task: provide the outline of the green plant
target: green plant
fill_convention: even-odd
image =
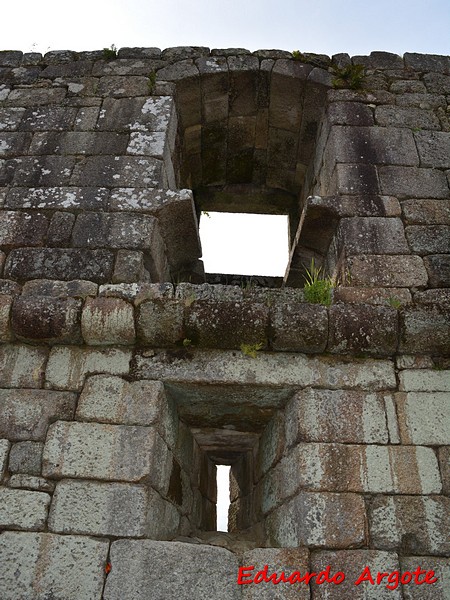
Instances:
[[[156,83],[156,73],[155,71],[151,71],[148,76],[148,86],[149,94],[152,95],[155,89]]]
[[[398,309],[402,308],[402,304],[400,300],[398,298],[394,297],[389,297],[388,300],[389,305],[393,308]]]
[[[192,344],[192,340],[188,338],[184,338],[182,342],[182,343],[184,347],[188,347]]]
[[[306,301],[310,303],[317,304],[330,305],[332,300],[332,290],[335,286],[332,278],[322,276],[322,267],[316,268],[314,258],[311,261],[311,265],[309,270],[306,270],[304,292]]]
[[[113,43],[110,48],[104,48],[103,51],[103,56],[105,60],[112,60],[116,58],[117,56],[117,49],[116,47]]]
[[[201,215],[207,217],[207,218],[211,218],[211,216],[209,212],[207,211],[201,211]]]
[[[257,356],[257,352],[263,348],[264,344],[264,343],[260,342],[262,343],[251,344],[241,343],[240,347],[241,351],[243,354],[252,358],[256,358]]]
[[[296,50],[292,51],[292,56],[294,60],[302,60],[303,56],[301,52],[299,50]]]
[[[336,66],[331,67],[331,70],[334,76],[332,83],[333,87],[339,89],[351,89],[356,90],[362,88],[365,75],[365,70],[363,65],[357,64],[352,64],[340,68]]]

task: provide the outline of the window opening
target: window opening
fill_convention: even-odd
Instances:
[[[219,531],[228,532],[228,514],[230,503],[230,490],[229,486],[230,474],[230,466],[221,465],[217,465],[217,525],[216,529]]]
[[[200,236],[202,245],[204,266],[207,273],[217,273],[247,275],[276,276],[280,277],[284,276],[289,257],[288,238],[288,216],[284,215],[214,212],[202,212],[200,220]]]

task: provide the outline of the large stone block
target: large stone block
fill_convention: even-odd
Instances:
[[[406,227],[405,231],[411,251],[415,254],[423,255],[428,254],[444,254],[448,252],[450,247],[450,226],[442,225],[413,225]]]
[[[450,445],[450,392],[399,392],[396,396],[396,400],[400,432],[402,443],[411,444],[442,445]]]
[[[153,346],[160,347],[171,346],[177,343],[181,343],[186,337],[183,321],[184,313],[184,304],[178,300],[162,300],[155,299],[142,302],[137,309],[137,334],[139,339],[146,344]]]
[[[400,385],[399,386],[399,391],[422,391],[426,392],[439,391],[446,391],[450,392],[450,371],[446,370],[441,371],[433,369],[423,369],[407,369],[400,371],[399,376]]]
[[[396,352],[398,344],[398,320],[397,311],[392,308],[380,306],[336,304],[330,308],[330,328],[328,342],[328,351],[336,353],[346,353],[350,352],[371,354],[381,356],[385,355],[389,356]]]
[[[76,400],[76,395],[71,393],[42,390],[14,390],[0,389],[0,436],[16,441],[31,440],[37,441],[44,440],[49,424],[56,419],[69,419],[73,418]]]
[[[450,287],[450,256],[447,254],[438,254],[436,255],[431,255],[424,257],[424,263],[429,275],[429,281],[430,287],[437,288]]]
[[[45,365],[48,355],[48,350],[44,348],[31,347],[17,344],[18,345],[4,345],[0,347],[0,383],[1,387],[10,388],[18,387],[29,388],[37,388],[42,387]]]
[[[129,345],[134,343],[135,339],[135,332],[133,306],[129,303],[118,298],[101,298],[88,298],[85,302],[83,309],[81,320],[81,329],[84,341],[88,344],[95,345]]]
[[[6,529],[7,528],[21,530],[38,531],[44,529],[47,518],[47,514],[51,499],[50,495],[44,493],[0,487],[0,529]]]
[[[434,573],[432,580],[437,579],[437,581],[428,585],[418,585],[410,584],[403,587],[404,600],[447,600],[450,583],[450,560],[442,558],[423,556],[413,556],[409,557],[400,557],[401,571],[406,572],[415,572],[419,566],[421,570],[419,581],[423,582],[425,578],[425,572],[433,571]]]
[[[367,217],[355,217],[353,218],[345,218],[341,220],[338,231],[338,239],[341,245],[345,250],[346,256],[366,254],[374,254],[378,255],[387,254],[408,254],[409,250],[405,235],[404,228],[401,219],[397,218]]]
[[[450,541],[448,536],[450,508],[450,498],[442,496],[429,497],[413,496],[378,496],[372,500],[369,510],[370,536],[372,545],[376,548],[402,551],[402,554],[447,555],[450,547]]]
[[[46,370],[46,379],[49,387],[60,389],[82,390],[86,375],[94,373],[107,373],[113,375],[124,375],[128,374],[131,355],[131,351],[114,348],[98,350],[84,348],[56,347],[51,351]]]
[[[328,493],[302,492],[271,513],[266,520],[269,542],[280,546],[308,546],[334,548],[346,548],[358,546],[365,543],[366,532],[366,515],[363,496],[349,493],[334,494]]]
[[[33,108],[27,108],[22,118],[19,128],[20,131],[29,131],[33,132],[40,131],[66,131],[72,129],[77,112],[76,107],[48,106],[37,107],[36,104],[41,104],[39,96],[44,93],[48,93],[58,94],[60,98],[54,98],[55,102],[60,103],[62,88],[50,90],[40,90],[36,89],[32,90],[32,97],[31,101],[34,105]],[[17,97],[12,98],[10,93],[8,101],[17,103]],[[18,93],[30,92],[30,90],[15,90],[16,95]],[[22,106],[27,106],[23,103]]]
[[[9,189],[5,205],[9,209],[23,209],[32,208],[66,210],[89,210],[93,211],[107,208],[109,192],[106,188],[54,187],[38,188],[18,187]]]
[[[14,299],[11,315],[11,326],[16,338],[33,341],[43,341],[65,343],[76,343],[81,341],[80,323],[81,309],[81,301],[73,298],[61,298],[41,296],[41,297],[26,296]]]
[[[142,157],[120,156],[93,156],[85,158],[83,162],[78,163],[74,170],[71,180],[72,185],[89,186],[103,186],[117,188],[117,187],[162,186],[162,170],[163,164],[160,160],[149,157]]]
[[[355,102],[333,102],[329,104],[327,116],[331,125],[367,126],[370,126],[374,124],[373,110],[364,104]]]
[[[49,531],[61,533],[69,533],[124,537],[140,537],[145,535],[146,531],[147,507],[147,494],[146,487],[121,483],[100,483],[84,481],[64,480],[57,484],[49,517]]]
[[[399,350],[405,353],[414,353],[438,355],[441,354],[446,355],[450,353],[450,316],[447,306],[425,306],[406,308],[402,311],[400,329],[401,333]]]
[[[450,194],[449,188],[444,173],[435,169],[393,166],[383,166],[378,168],[379,175],[382,193],[395,196],[401,198],[448,198]]]
[[[26,154],[31,140],[31,133],[21,133],[17,132],[13,133],[8,133],[6,132],[2,134],[2,143],[0,146],[0,158],[8,158],[16,156],[21,156]]]
[[[102,108],[98,122],[98,126],[99,130],[121,131],[164,131],[166,130],[173,115],[174,109],[174,101],[172,97],[168,96],[151,96],[146,98],[127,98],[119,99],[107,98],[103,101]],[[149,71],[145,73],[147,75]]]
[[[10,323],[10,315],[13,297],[5,294],[6,295],[0,295],[0,342],[7,342],[11,341],[12,337],[12,333]]]
[[[3,532],[0,537],[0,560],[2,568],[0,572],[0,585],[3,600],[16,600],[21,597],[30,600],[42,600],[46,597],[61,598],[68,600],[99,600],[103,589],[105,574],[105,567],[109,546],[109,541],[79,536],[62,536],[45,533],[33,533]]]
[[[239,571],[242,579],[242,600],[274,600],[279,597],[285,600],[310,600],[310,594],[309,586],[306,582],[294,584],[286,583],[278,583],[281,573],[285,573],[286,579],[295,572],[300,572],[302,576],[309,571],[309,554],[306,548],[258,548],[244,553],[242,557],[242,566]],[[276,584],[272,581],[253,582],[258,572],[263,570],[267,566],[267,577],[276,572]]]
[[[144,479],[160,490],[167,491],[169,481],[171,464],[167,447],[155,429],[151,427],[113,425],[105,424],[67,422],[59,421],[49,428],[43,456],[43,475],[54,478],[72,477],[77,478],[138,482]]]
[[[322,390],[306,389],[296,394],[286,407],[286,442],[289,447],[301,441],[310,442],[332,442],[370,444],[388,444],[389,436],[386,414],[388,405],[393,405],[393,396],[388,393],[366,393],[359,391]]]
[[[8,468],[10,473],[18,473],[39,476],[41,472],[42,462],[43,442],[24,441],[13,444],[10,453]]]
[[[433,111],[419,108],[391,106],[378,106],[375,111],[375,119],[377,124],[384,127],[388,126],[412,128],[419,127],[428,130],[440,130],[440,125],[439,120]]]
[[[403,596],[400,587],[395,585],[384,578],[380,583],[376,583],[378,573],[384,573],[388,574],[394,571],[399,571],[399,560],[396,553],[362,549],[356,550],[344,550],[335,552],[325,551],[315,552],[312,557],[311,570],[317,573],[329,567],[331,576],[339,572],[344,574],[345,579],[338,584],[325,582],[317,585],[317,579],[312,579],[312,600],[367,600],[402,600]],[[367,567],[375,584],[373,586],[370,581],[365,580],[354,586],[363,574]]]
[[[14,131],[18,128],[25,110],[24,108],[0,108],[0,131]]]
[[[327,343],[328,333],[328,312],[325,307],[303,303],[288,302],[277,302],[270,309],[270,321],[272,333],[272,346],[274,350],[306,352],[307,353],[316,353],[324,351]]]
[[[419,256],[410,256],[368,255],[364,256],[355,256],[347,259],[347,265],[353,286],[359,285],[377,287],[413,287],[417,286],[421,287],[426,285],[428,280],[428,276],[422,260]]]
[[[409,200],[404,200],[401,205],[406,225],[411,225],[418,224],[425,225],[433,223],[450,225],[450,203],[441,200],[425,199],[411,199]]]
[[[335,170],[335,181],[333,185],[334,189],[330,190],[331,193],[336,192],[339,194],[347,194],[352,195],[357,194],[362,195],[373,194],[375,195],[379,193],[379,185],[375,167],[368,164],[337,164]]]
[[[238,600],[241,594],[240,589],[236,584],[238,569],[238,561],[235,555],[224,549],[212,546],[186,544],[178,542],[161,542],[145,540],[120,540],[112,543],[110,559],[112,568],[107,580],[104,596],[105,600],[135,600],[139,598],[177,598],[181,600],[190,600],[195,589],[195,600],[209,600],[213,598],[224,600]]]
[[[420,131],[414,134],[421,162],[421,166],[437,168],[450,168],[450,132]]]

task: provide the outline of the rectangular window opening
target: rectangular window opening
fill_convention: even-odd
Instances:
[[[284,277],[289,258],[288,235],[289,224],[287,215],[252,214],[246,213],[206,212],[202,211],[200,219],[200,235],[203,252],[203,260],[206,273]]]
[[[217,467],[217,522],[216,529],[217,531],[228,532],[228,513],[230,505],[230,466],[222,465],[218,464]]]

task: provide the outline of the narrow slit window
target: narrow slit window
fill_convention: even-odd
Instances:
[[[217,465],[217,528],[216,526],[217,531],[221,531],[228,532],[228,512],[230,504],[230,491],[229,486],[230,466],[221,465]]]
[[[203,259],[206,273],[271,276],[280,277],[284,276],[288,260],[288,215],[279,215],[213,212],[202,212],[200,220],[200,234],[203,252]]]

